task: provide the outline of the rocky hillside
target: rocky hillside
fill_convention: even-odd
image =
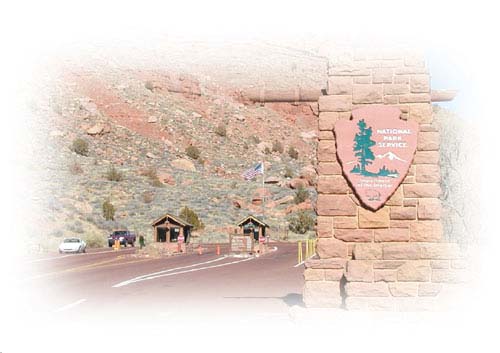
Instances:
[[[263,215],[275,234],[284,234],[288,216],[298,210],[312,210],[314,201],[316,130],[315,106],[307,104],[258,104],[245,101],[234,87],[214,83],[195,76],[189,76],[163,70],[139,70],[103,66],[85,70],[69,67],[63,69],[31,105],[36,117],[35,152],[40,188],[40,209],[43,213],[42,247],[50,248],[64,236],[81,236],[99,244],[111,228],[126,227],[151,237],[151,221],[167,212],[178,214],[180,207],[189,206],[199,215],[206,228],[198,234],[205,239],[224,239],[237,220],[249,214]],[[266,183],[263,189],[261,176],[246,182],[240,174],[260,161],[265,161]],[[115,221],[105,221],[102,212],[102,203],[108,199],[116,208]],[[309,199],[297,205],[293,199],[300,184],[308,187]],[[88,142],[88,153],[78,154],[71,147],[76,138]],[[120,176],[121,181],[112,181],[107,174],[113,167]]]

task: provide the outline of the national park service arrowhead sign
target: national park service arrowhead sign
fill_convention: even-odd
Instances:
[[[398,108],[380,105],[359,108],[352,111],[352,120],[338,120],[334,127],[336,142],[337,156],[342,167],[343,173],[353,188],[355,193],[363,206],[374,211],[382,207],[401,183],[407,174],[415,153],[417,143],[418,123],[413,121],[405,121],[400,119],[401,112]]]

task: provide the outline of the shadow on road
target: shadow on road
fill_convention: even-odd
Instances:
[[[226,296],[223,298],[230,299],[278,299],[283,301],[286,305],[290,307],[294,306],[305,307],[304,303],[303,302],[302,295],[298,293],[290,293],[282,297],[262,296],[232,296],[230,297]]]

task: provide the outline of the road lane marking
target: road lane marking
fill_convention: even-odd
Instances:
[[[201,265],[207,264],[219,261],[224,259],[228,256],[222,256],[220,257],[215,259],[189,265],[164,270],[152,273],[139,276],[133,278],[129,280],[125,281],[113,286],[114,287],[119,287],[142,279],[143,278],[155,275],[159,275],[161,274],[183,269],[195,267]]]
[[[194,268],[187,270],[176,272],[159,274],[159,275],[150,274],[141,276],[141,278],[137,278],[121,282],[117,284],[112,286],[114,288],[118,288],[133,283],[144,281],[170,276],[193,272],[210,269],[217,268],[234,264],[245,262],[255,258],[252,257],[244,259],[216,265],[202,267],[198,268]],[[193,267],[201,264],[194,264],[196,265],[187,266],[185,267]],[[221,259],[223,258],[218,258]]]
[[[72,308],[76,306],[81,304],[87,300],[88,299],[81,299],[75,302],[64,306],[60,308],[53,311],[55,313],[61,312]]]

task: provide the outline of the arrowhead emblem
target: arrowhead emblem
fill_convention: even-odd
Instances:
[[[362,205],[371,210],[375,211],[382,207],[401,183],[407,174],[416,150],[419,124],[414,121],[406,121],[400,119],[401,112],[399,108],[380,105],[374,105],[353,110],[351,120],[338,120],[334,127],[337,155],[344,174]]]

